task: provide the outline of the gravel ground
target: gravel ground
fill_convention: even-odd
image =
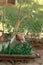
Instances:
[[[0,65],[43,65],[43,49],[39,50],[35,50],[40,54],[41,58],[37,58],[33,60],[28,60],[28,62],[15,62],[15,64],[11,64],[11,63],[7,61],[3,61],[1,62],[0,60]]]

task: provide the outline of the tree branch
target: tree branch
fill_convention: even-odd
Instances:
[[[20,13],[22,4],[22,0],[20,0],[20,4],[18,12],[18,20],[14,28],[14,30],[17,30],[19,26],[20,22]]]

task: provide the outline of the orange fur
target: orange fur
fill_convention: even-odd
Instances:
[[[17,32],[16,36],[16,40],[21,42],[25,40],[25,38],[23,34],[18,34]]]

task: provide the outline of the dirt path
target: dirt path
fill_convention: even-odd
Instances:
[[[40,54],[41,58],[39,58],[32,60],[28,60],[28,62],[16,62],[14,65],[43,65],[43,49],[39,50],[35,50]],[[4,62],[0,62],[0,65],[12,65],[11,63],[7,61],[2,61]]]

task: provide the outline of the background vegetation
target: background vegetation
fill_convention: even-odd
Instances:
[[[37,33],[41,32],[43,28],[43,0],[38,1],[40,0],[24,0],[26,1],[22,0],[22,2],[20,14],[20,20],[25,16],[27,15],[28,17],[25,21],[24,19],[22,23],[21,21],[20,27],[18,29],[19,32],[21,32],[25,30],[26,29],[30,32]],[[15,5],[13,6],[5,6],[4,8],[5,12],[4,10],[5,14],[5,18],[4,25],[4,29],[8,29],[9,31],[13,28],[14,28],[18,19],[17,16],[18,18],[18,12],[20,4],[20,0],[18,0],[18,2],[16,6]],[[0,21],[2,24],[2,20],[0,16]],[[0,7],[0,9],[1,9],[1,8]]]

